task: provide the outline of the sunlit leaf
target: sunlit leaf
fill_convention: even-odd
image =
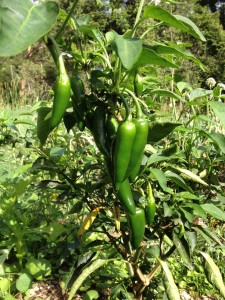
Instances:
[[[0,39],[0,56],[12,56],[17,54],[23,51],[33,44],[43,36],[49,32],[56,20],[57,16],[59,12],[59,8],[56,2],[51,1],[34,5],[30,0],[9,0],[1,0],[0,5],[0,18],[1,22]]]

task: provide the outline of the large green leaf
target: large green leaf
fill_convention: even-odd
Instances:
[[[168,135],[177,127],[181,125],[182,124],[177,123],[173,123],[169,122],[162,123],[152,122],[149,126],[148,142],[153,143],[157,142],[164,138]]]
[[[0,5],[0,56],[4,57],[16,55],[23,51],[38,40],[43,36],[50,31],[56,19],[59,12],[59,7],[55,2],[51,1],[34,5],[30,0],[9,0],[0,0]]]
[[[166,10],[158,6],[152,6],[150,5],[145,8],[143,16],[144,19],[149,18],[153,18],[157,20],[161,21],[171,26],[179,29],[183,31],[188,31],[188,27],[185,26],[185,25]]]
[[[142,42],[140,39],[134,38],[128,38],[126,39],[114,32],[115,38],[116,47],[117,49],[117,53],[120,58],[123,65],[126,69],[130,70],[137,61],[142,52]]]
[[[188,33],[197,38],[203,41],[207,41],[206,40],[205,38],[197,26],[189,19],[183,16],[179,15],[174,15],[175,18],[180,21],[187,27],[189,28]]]
[[[150,64],[154,65],[158,65],[163,67],[174,68],[178,68],[178,66],[165,58],[160,56],[154,51],[146,46],[144,47],[143,48],[141,54],[134,66],[136,68]]]
[[[224,128],[225,128],[225,103],[214,101],[210,101],[209,103],[211,108],[212,108],[216,116],[219,120]]]
[[[203,63],[199,60],[187,49],[178,47],[178,46],[171,43],[170,42],[168,47],[168,45],[158,44],[153,46],[152,49],[159,54],[169,54],[180,57],[183,57],[190,60],[194,61],[200,68],[204,70],[205,69]]]

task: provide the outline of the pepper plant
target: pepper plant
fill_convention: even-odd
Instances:
[[[61,240],[65,248],[58,262],[64,271],[61,287],[71,300],[79,290],[102,289],[101,283],[109,284],[108,299],[147,299],[157,297],[180,300],[180,294],[170,269],[173,255],[178,252],[187,271],[196,268],[195,257],[205,262],[208,281],[225,297],[225,287],[219,270],[203,245],[199,251],[196,247],[199,235],[209,243],[213,241],[223,248],[220,238],[207,227],[207,214],[224,222],[221,199],[217,204],[212,203],[210,186],[212,171],[205,175],[206,162],[200,159],[222,160],[224,153],[224,138],[222,133],[212,132],[208,125],[199,129],[196,123],[207,119],[196,114],[190,118],[197,105],[195,99],[203,98],[201,109],[216,115],[221,120],[220,110],[224,110],[224,103],[204,101],[204,97],[211,94],[211,90],[192,91],[192,97],[185,99],[188,84],[177,82],[172,75],[172,91],[167,88],[166,74],[174,74],[184,59],[190,59],[201,67],[202,63],[191,54],[184,43],[172,43],[168,41],[150,41],[144,38],[156,26],[169,26],[204,42],[205,38],[195,24],[189,19],[180,15],[174,15],[151,0],[148,5],[141,0],[134,25],[121,35],[114,31],[103,33],[86,18],[75,14],[78,1],[74,1],[70,11],[59,13],[58,5],[51,1],[33,4],[28,0],[21,5],[20,0],[4,1],[0,4],[0,13],[3,23],[0,39],[0,56],[16,55],[41,38],[49,50],[59,75],[53,88],[54,98],[52,102],[41,101],[34,106],[37,112],[37,140],[34,150],[38,156],[31,169],[43,179],[33,185],[38,189],[53,187],[56,191],[55,203],[68,203],[70,210],[61,221],[67,224],[66,238]],[[37,279],[29,268],[29,263],[35,263],[35,258],[25,257],[24,248],[14,244],[14,250],[20,253],[19,264],[22,272],[23,268]],[[160,122],[162,117],[157,111],[160,100],[166,98],[172,105],[173,109],[166,122]],[[149,19],[154,19],[156,23],[139,35],[143,23],[147,23]],[[66,28],[75,39],[68,45],[63,43]],[[125,269],[124,273],[110,273],[113,264]],[[217,195],[224,197],[219,183],[214,181],[214,189]],[[214,144],[207,153],[197,142]],[[183,107],[179,117],[176,105],[179,100]],[[83,154],[78,160],[78,152],[83,146]],[[58,17],[62,22],[52,29]],[[187,148],[184,139],[187,135],[190,142]],[[213,154],[213,146],[222,150]],[[100,278],[99,283],[92,284],[98,280],[94,277]],[[177,2],[167,1],[172,5]],[[165,139],[169,134],[171,140]],[[22,19],[16,16],[21,13]],[[5,24],[13,24],[9,28]]]

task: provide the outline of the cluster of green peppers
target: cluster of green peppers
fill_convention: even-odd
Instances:
[[[151,226],[153,222],[155,213],[155,205],[150,183],[148,187],[148,194],[147,203],[145,210],[140,207],[136,207],[130,183],[134,181],[139,172],[146,143],[148,134],[148,120],[144,117],[137,99],[135,99],[136,109],[136,116],[132,119],[129,108],[124,98],[121,96],[122,102],[124,103],[126,111],[126,119],[119,123],[112,113],[107,113],[103,103],[98,102],[98,104],[92,111],[91,118],[88,120],[88,110],[85,99],[85,94],[83,82],[79,76],[75,75],[69,78],[65,69],[62,55],[55,55],[54,59],[58,66],[59,74],[56,81],[52,113],[50,121],[50,131],[59,125],[68,106],[70,98],[72,99],[73,112],[78,127],[82,132],[86,126],[90,129],[93,135],[96,145],[105,158],[117,196],[122,206],[127,214],[130,231],[130,241],[133,248],[137,250],[144,236],[146,222]],[[138,74],[136,78],[135,93],[137,97],[140,93],[140,85],[137,79],[139,79]]]

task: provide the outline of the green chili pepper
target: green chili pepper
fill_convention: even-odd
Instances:
[[[141,95],[143,91],[143,86],[142,77],[137,73],[134,79],[134,88],[135,94],[137,97],[141,96]]]
[[[57,77],[54,89],[54,94],[53,107],[52,114],[50,122],[50,129],[52,130],[59,125],[68,106],[71,94],[71,91],[70,80],[68,76],[65,68],[63,59],[62,54],[60,54],[58,60],[59,74]]]
[[[145,231],[145,214],[143,209],[141,208],[136,208],[136,211],[134,215],[130,214],[128,214],[128,221],[130,229],[130,241],[133,248],[136,249],[139,247],[143,239]]]
[[[152,225],[154,221],[156,210],[155,198],[154,198],[151,185],[152,184],[148,183],[148,191],[147,200],[147,204],[145,208],[145,212],[146,220],[148,225]]]
[[[114,155],[113,159],[114,163],[114,177],[115,187],[119,189],[119,185],[125,180],[125,177],[129,163],[131,155],[132,146],[136,131],[136,129],[134,123],[128,120],[120,124],[116,135],[116,141]]]
[[[131,214],[135,214],[136,210],[136,207],[134,202],[132,193],[131,189],[128,178],[127,180],[126,180],[120,184],[120,186],[118,190],[118,197],[120,201],[121,204],[127,213]]]
[[[133,170],[129,176],[129,180],[132,182],[135,181],[135,180],[139,173],[142,161],[142,157],[140,157],[139,161],[138,161],[136,166]]]
[[[106,130],[108,139],[111,144],[114,139],[115,139],[119,124],[118,123],[117,119],[111,114],[109,115],[108,115],[106,123]]]
[[[142,118],[133,119],[133,123],[134,123],[136,129],[136,133],[133,142],[130,157],[129,165],[128,165],[125,178],[129,177],[136,168],[140,168],[144,151],[145,146],[147,142],[148,132],[148,123],[147,119],[140,117]]]
[[[87,107],[84,97],[85,93],[84,86],[82,79],[76,74],[72,76],[71,76],[70,80],[71,86],[72,92],[73,90],[72,100],[72,104],[75,117],[77,121],[77,126],[81,132],[82,131],[85,129],[86,124],[85,119],[86,119]]]
[[[100,151],[104,156],[108,157],[110,156],[108,142],[106,136],[106,127],[105,129],[106,115],[105,110],[102,106],[98,106],[94,112],[93,116],[92,129],[92,133],[94,137],[95,142],[97,146]]]

